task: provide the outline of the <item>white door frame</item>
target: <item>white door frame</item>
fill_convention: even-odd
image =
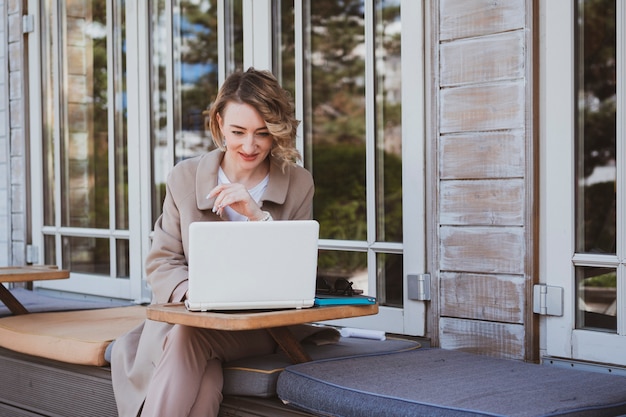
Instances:
[[[574,78],[574,3],[568,0],[542,0],[540,4],[541,38],[543,42],[540,49],[540,89],[542,122],[540,129],[540,169],[541,173],[540,198],[540,283],[561,287],[564,291],[563,316],[546,316],[541,318],[541,354],[576,360],[626,365],[626,302],[624,253],[626,249],[624,233],[618,233],[617,254],[613,267],[618,265],[618,334],[575,329],[575,290],[574,265],[604,266],[596,263],[592,255],[573,257],[575,250],[575,181],[574,152],[575,120],[574,113],[576,96]],[[626,33],[623,25],[618,22],[626,22],[626,7],[623,1],[618,1],[617,23],[621,30],[618,35],[618,61],[621,61],[621,71],[618,75],[618,86],[623,92],[626,68],[624,54]],[[624,142],[625,136],[624,118],[618,116],[618,168],[617,179],[626,178],[624,163],[626,159]],[[626,208],[623,181],[618,181],[618,213],[623,213]],[[624,104],[625,98],[622,92],[617,113],[623,115],[626,108]],[[617,214],[617,231],[624,230],[624,216]]]
[[[376,265],[376,249],[383,249],[403,254],[403,308],[381,306],[377,315],[329,322],[338,325],[381,330],[386,332],[419,336],[426,336],[426,302],[408,299],[408,276],[427,272],[426,259],[425,205],[426,198],[425,133],[425,100],[424,7],[422,3],[411,0],[401,0],[402,33],[401,49],[411,53],[403,53],[401,57],[402,81],[402,149],[403,227],[403,243],[397,244],[375,242],[375,219],[368,219],[368,242],[365,242],[368,255],[368,265]],[[373,55],[366,57],[366,84],[372,86],[374,74],[374,60]],[[373,19],[366,14],[366,49],[374,46],[367,43],[373,41]],[[368,267],[368,288],[376,288],[376,268]],[[372,166],[368,165],[368,189],[372,189],[374,183]],[[340,243],[333,241],[322,241],[322,248],[340,247]],[[373,1],[365,0],[366,9],[373,10]],[[375,205],[374,196],[368,195],[368,205]],[[366,99],[370,104],[374,101]],[[372,107],[365,111],[373,111]],[[372,115],[368,119],[375,119]]]

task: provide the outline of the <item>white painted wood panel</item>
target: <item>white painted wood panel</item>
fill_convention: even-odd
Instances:
[[[440,239],[440,271],[447,271],[510,274],[523,274],[525,269],[525,254],[524,227],[472,227],[442,226],[439,231]]]
[[[487,132],[446,135],[440,138],[439,166],[441,179],[459,179],[496,178],[523,177],[525,172],[524,135],[524,130]]]
[[[523,179],[505,179],[503,180],[461,180],[442,181],[440,185],[440,224],[453,225],[509,225],[520,226],[524,224],[525,185]]]
[[[441,44],[440,57],[440,86],[447,86],[523,78],[525,69],[524,42],[525,33],[522,29],[511,32],[475,38],[458,40]]]
[[[513,30],[526,27],[526,6],[524,0],[495,1],[491,0],[441,0],[439,9],[440,29],[440,40],[447,40],[464,37],[470,37]]]
[[[525,281],[523,276],[517,275],[497,275],[462,273],[441,273],[440,281],[441,315],[445,316],[480,320],[495,321],[522,324],[524,320],[525,306]]]
[[[457,319],[443,317],[440,322],[440,335],[441,347],[445,349],[454,349],[502,358],[523,360],[525,356],[524,339],[524,326],[513,324]]]
[[[516,81],[442,89],[440,95],[440,130],[441,134],[459,132],[512,129],[521,129],[525,127],[525,83],[521,81]]]

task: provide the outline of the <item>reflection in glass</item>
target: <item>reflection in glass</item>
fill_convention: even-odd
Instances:
[[[616,270],[611,268],[576,267],[576,287],[577,291],[576,308],[577,313],[576,318],[576,328],[581,329],[587,329],[616,332],[617,328],[617,277]]]
[[[367,254],[364,252],[342,251],[320,250],[318,256],[318,272],[317,276],[325,281],[332,287],[335,281],[340,278],[345,279],[353,283],[353,288],[363,290],[363,294],[372,294],[368,287]]]
[[[115,95],[114,117],[115,121],[114,145],[115,159],[115,208],[116,228],[124,230],[129,229],[128,208],[128,169],[127,128],[126,73],[126,37],[125,2],[114,3],[115,22],[113,26],[115,31],[114,41],[114,61],[117,69],[114,71]]]
[[[211,139],[205,132],[205,118],[202,113],[210,105],[209,100],[215,97],[218,88],[217,29],[217,0],[211,0],[199,1],[190,0],[179,2],[173,16],[174,32],[173,46],[174,50],[174,83],[175,105],[174,109],[175,147],[175,162],[206,152],[212,147]]]
[[[155,223],[162,210],[162,206],[165,196],[165,181],[174,159],[170,152],[168,145],[167,119],[168,115],[167,64],[168,55],[167,38],[167,24],[165,4],[165,0],[158,0],[151,3],[151,28],[150,61],[151,103],[151,139],[152,161],[151,167],[152,185],[152,224]]]
[[[402,307],[403,303],[403,256],[398,254],[393,254],[377,253],[377,267],[378,287],[377,295],[379,304],[389,306]]]
[[[391,1],[378,1],[376,9],[376,142],[376,198],[377,240],[388,242],[402,242],[402,157],[401,114],[401,35],[400,0]]]
[[[245,70],[243,67],[243,13],[242,15],[243,4],[243,0],[229,0],[224,3],[225,38],[224,42],[225,46],[225,77],[234,72]]]
[[[116,276],[119,278],[130,278],[130,270],[129,241],[124,239],[118,239],[115,241],[116,245],[116,268],[117,272]]]
[[[44,2],[42,13],[42,68],[44,68],[41,75],[42,79],[43,97],[44,97],[42,109],[43,127],[42,132],[43,136],[42,151],[43,196],[43,222],[44,226],[53,226],[55,223],[56,209],[55,192],[56,188],[55,175],[55,165],[54,142],[55,126],[54,84],[55,80],[54,75],[57,72],[53,69],[55,53],[55,45],[52,33],[54,26],[54,15],[49,8],[48,2]],[[52,244],[54,244],[54,239],[52,239]],[[47,257],[48,251],[45,252]]]
[[[56,264],[57,253],[62,259],[63,266],[75,272],[110,275],[111,240],[107,237],[98,238],[88,237],[89,229],[128,230],[128,178],[126,78],[126,29],[125,0],[110,2],[104,0],[77,0],[70,2],[56,2],[44,2],[42,37],[44,47],[42,61],[45,68],[43,79],[44,108],[43,155],[44,225],[50,228],[44,231],[44,257],[46,263]],[[66,227],[81,228],[82,237],[59,237]],[[120,272],[127,276],[129,269],[122,260]],[[124,242],[117,252],[123,253]]]
[[[66,35],[65,39],[66,63],[66,80],[67,92],[62,103],[65,116],[64,132],[61,152],[62,226],[101,228],[109,228],[109,153],[108,143],[109,139],[108,116],[109,105],[108,88],[108,69],[107,8],[105,0],[68,2],[65,12]]]
[[[320,222],[320,237],[326,239],[356,240],[363,241],[367,238],[366,215],[366,155],[365,112],[365,45],[364,8],[363,1],[346,1],[309,2],[309,32],[306,36],[310,41],[310,60],[306,63],[311,91],[310,97],[306,97],[308,109],[307,113],[311,118],[308,122],[313,144],[311,169],[315,178],[316,188],[314,203],[314,218]]]
[[[282,85],[293,93],[302,95],[303,132],[305,166],[312,171],[315,179],[314,218],[320,222],[320,239],[368,242],[368,215],[376,217],[376,242],[402,242],[402,174],[400,22],[400,0],[374,2],[374,85],[367,85],[366,75],[365,2],[361,0],[346,1],[303,1],[303,28],[295,28],[293,1],[282,1],[274,11],[274,27],[280,29],[280,36],[274,39],[274,50],[278,51],[274,64]],[[367,252],[323,250],[319,255],[319,276],[334,278],[339,277],[357,281],[354,286],[367,289]],[[368,265],[377,270],[377,289],[371,288],[369,294],[377,293],[382,304],[402,307],[403,300],[402,255],[385,254],[381,249],[376,256],[376,265]],[[295,67],[295,35],[297,30],[303,30],[304,58],[302,91],[296,90]],[[375,196],[375,207],[368,213],[366,196],[370,192]],[[374,187],[367,189],[368,168],[374,170]],[[374,96],[373,114],[366,115],[366,103]],[[366,117],[376,121],[368,126]],[[366,96],[368,87],[375,92]]]
[[[152,215],[154,223],[162,210],[162,203],[165,197],[165,182],[172,165],[182,160],[212,150],[213,145],[208,132],[205,128],[205,117],[203,113],[210,105],[218,90],[218,29],[217,0],[192,1],[188,0],[178,1],[171,11],[165,0],[158,0],[152,3],[151,18],[151,47],[152,123],[152,169],[153,187]],[[226,61],[224,66],[228,73],[242,69],[243,57],[242,0],[225,2],[225,38]],[[167,15],[173,11],[173,41],[170,46],[167,41],[169,31]],[[172,59],[174,84],[168,83],[168,68]],[[174,136],[174,144],[169,143],[170,129]],[[168,111],[173,105],[173,113]]]
[[[577,176],[578,180],[576,213],[577,221],[577,235],[576,250],[580,252],[610,254],[616,254],[616,77],[616,0],[579,1],[578,3],[577,52],[578,116],[577,131]]]
[[[84,273],[91,274],[110,275],[110,250],[109,239],[96,238],[90,237],[74,237],[62,236],[63,244],[63,268],[70,270],[74,273]]]
[[[44,265],[57,265],[56,252],[55,235],[44,235],[44,246],[46,249],[44,252]]]

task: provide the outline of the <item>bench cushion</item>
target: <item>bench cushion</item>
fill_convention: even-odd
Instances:
[[[249,358],[228,362],[223,365],[224,375],[224,385],[222,390],[224,395],[242,395],[260,397],[271,397],[276,396],[276,383],[281,372],[288,366],[293,365],[282,352],[269,355]],[[363,356],[385,352],[396,352],[412,350],[420,347],[420,343],[410,340],[389,338],[385,341],[343,337],[336,343],[317,346],[313,344],[303,343],[304,348],[313,360],[318,360],[330,358]]]
[[[626,377],[614,375],[546,366],[441,349],[420,349],[415,351],[322,361],[288,366],[277,381],[277,394],[284,402],[316,414],[348,417],[384,415],[389,416],[408,416],[423,415],[443,417],[478,416],[509,416],[514,417],[549,416],[614,416],[626,413]]]
[[[146,316],[145,306],[126,306],[120,307],[78,311],[35,313],[0,318],[0,346],[18,352],[74,364],[102,366],[107,364],[104,355],[105,350],[112,341],[145,320]]]

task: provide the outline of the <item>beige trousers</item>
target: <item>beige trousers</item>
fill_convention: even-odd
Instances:
[[[142,417],[155,417],[159,416],[176,417],[204,417],[217,416],[222,398],[223,377],[222,372],[222,362],[232,361],[240,358],[271,353],[275,351],[277,345],[266,330],[238,331],[222,331],[175,325],[167,334],[163,347],[163,354],[150,381],[146,398],[141,414]]]

